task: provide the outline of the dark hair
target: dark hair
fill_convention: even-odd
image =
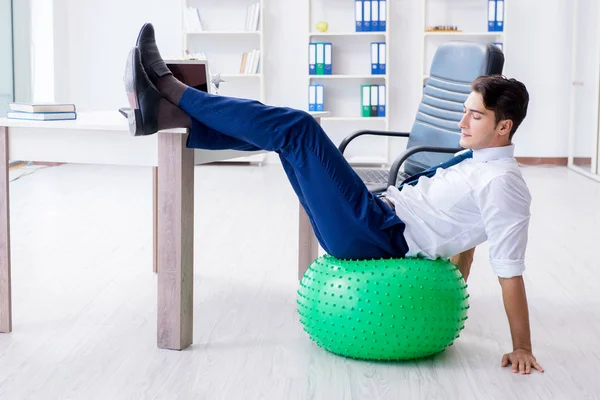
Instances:
[[[490,75],[488,76],[481,76],[475,79],[472,84],[472,90],[481,94],[483,98],[484,106],[488,109],[494,111],[496,123],[497,124],[502,120],[510,119],[514,123],[509,134],[510,141],[517,129],[526,116],[529,100],[529,94],[524,84],[513,78],[509,79],[501,75]]]

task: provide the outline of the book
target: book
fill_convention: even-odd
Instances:
[[[10,110],[20,112],[33,113],[38,112],[38,113],[61,112],[76,112],[76,108],[74,104],[48,103],[32,103],[18,102],[14,102],[9,104]]]
[[[258,72],[259,65],[260,59],[260,50],[255,50],[252,66],[251,64],[250,74],[257,74]]]
[[[248,57],[248,53],[244,52],[242,55],[242,59],[239,72],[242,74],[245,72],[247,59]]]
[[[260,2],[252,4],[247,7],[246,23],[245,30],[248,31],[258,31],[260,26],[259,27],[260,15]]]
[[[185,30],[188,33],[203,32],[203,27],[201,22],[199,10],[193,7],[187,7],[184,14]]]
[[[42,121],[57,120],[72,120],[76,119],[76,113],[74,112],[16,112],[7,112],[7,118],[11,119],[34,120]]]

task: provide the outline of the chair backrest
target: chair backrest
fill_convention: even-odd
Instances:
[[[471,82],[480,75],[502,74],[504,62],[504,56],[501,50],[496,45],[461,41],[450,41],[439,46],[432,61],[430,76],[426,81],[415,121],[411,130],[407,148],[423,145],[445,147],[459,147],[460,131],[458,124],[463,114],[463,104],[471,91]],[[404,171],[411,175],[450,159],[453,154],[445,154],[422,152],[410,157],[404,164]]]

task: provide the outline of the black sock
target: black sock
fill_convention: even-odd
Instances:
[[[191,128],[191,117],[184,111],[170,102],[161,98],[158,109],[158,119],[157,121],[159,130],[178,128]]]
[[[177,79],[172,75],[166,75],[158,79],[156,86],[160,93],[169,101],[175,105],[178,105],[181,98],[184,92],[188,87]]]

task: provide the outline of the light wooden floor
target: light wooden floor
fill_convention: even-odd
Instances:
[[[369,399],[600,399],[600,264],[598,260],[600,216],[600,185],[563,168],[523,168],[534,198],[526,276],[535,354],[547,373],[520,376],[500,367],[501,355],[512,348],[498,283],[487,261],[487,247],[479,247],[469,284],[471,306],[464,334],[446,352],[425,361],[386,364],[354,361],[329,354],[313,345],[300,326],[296,311],[297,201],[280,167],[212,166],[196,168],[196,230],[194,346],[181,352],[156,349],[156,277],[152,272],[151,245],[151,172],[149,168],[68,165],[38,170],[11,183],[14,333],[0,335],[0,399]],[[12,170],[11,177],[24,173]]]

